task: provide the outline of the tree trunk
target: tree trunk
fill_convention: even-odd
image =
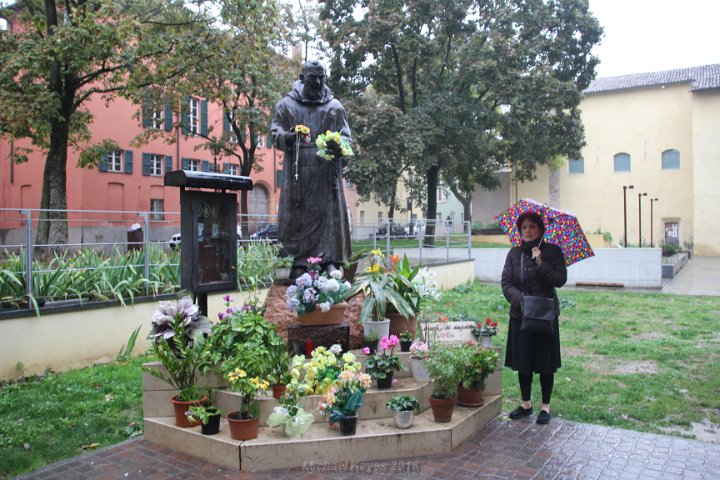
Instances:
[[[396,200],[397,190],[397,183],[396,181],[394,188],[393,186],[393,190],[388,213],[388,220],[392,223],[393,223],[394,217]]]
[[[44,209],[40,214],[36,239],[36,245],[43,245],[66,244],[68,239],[67,208],[67,152],[69,129],[69,120],[51,121],[51,131],[50,146],[46,160],[43,177],[43,188],[40,208]],[[48,213],[47,209],[59,210]]]
[[[434,245],[435,227],[435,223],[437,208],[437,191],[439,180],[439,173],[440,167],[437,165],[433,165],[428,169],[426,174],[427,182],[427,213],[424,245]]]
[[[471,227],[472,219],[471,202],[471,198],[467,199],[463,197],[459,197],[461,202],[463,206],[463,218],[464,222],[464,232],[467,233],[470,231]]]

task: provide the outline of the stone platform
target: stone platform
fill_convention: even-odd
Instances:
[[[260,431],[257,438],[246,441],[231,440],[226,419],[221,420],[220,434],[206,437],[200,433],[200,427],[182,429],[175,426],[172,406],[169,400],[176,392],[166,383],[147,373],[143,374],[145,438],[151,442],[189,454],[232,470],[257,471],[280,468],[300,467],[309,461],[326,462],[383,460],[450,452],[500,413],[502,392],[501,369],[499,364],[497,371],[488,377],[484,394],[484,405],[476,408],[456,407],[451,423],[434,423],[429,404],[432,384],[414,382],[409,370],[396,372],[397,381],[391,389],[371,388],[366,392],[363,407],[357,412],[359,417],[356,436],[342,436],[337,426],[330,426],[317,410],[321,395],[308,396],[304,402],[306,411],[314,413],[314,423],[303,437],[290,439],[278,429],[267,427],[266,420],[278,402],[270,396],[260,397]],[[391,411],[384,406],[387,401],[397,394],[414,395],[420,401],[420,413],[416,415],[412,427],[405,430],[397,429],[394,424]],[[226,385],[220,377],[204,377],[199,384],[215,390],[216,402],[224,415],[237,410],[240,404],[239,394],[224,389]],[[406,366],[409,362],[409,353],[399,353],[401,360]],[[354,352],[359,361],[366,359],[364,355]],[[163,368],[158,364],[147,364],[155,368]]]

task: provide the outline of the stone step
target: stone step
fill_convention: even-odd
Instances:
[[[222,418],[220,434],[203,437],[199,427],[184,429],[176,427],[172,417],[145,417],[145,438],[149,441],[195,456],[230,469],[249,471],[301,467],[309,463],[336,465],[340,462],[357,462],[385,460],[390,461],[376,464],[378,468],[394,468],[391,464],[400,458],[449,452],[501,412],[501,395],[489,395],[484,397],[485,405],[477,408],[456,407],[451,423],[437,423],[432,420],[432,411],[428,410],[416,416],[411,429],[403,430],[395,428],[392,418],[364,418],[360,412],[356,435],[342,437],[337,426],[331,426],[325,422],[313,424],[303,437],[292,439],[284,436],[280,430],[262,426],[257,438],[246,441],[237,441],[230,438],[227,421]]]

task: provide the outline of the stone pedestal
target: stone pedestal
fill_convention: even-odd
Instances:
[[[297,324],[297,314],[287,308],[285,297],[285,293],[287,289],[287,285],[281,285],[273,284],[270,288],[265,301],[265,311],[264,318],[273,324],[277,325],[279,334],[287,341],[288,339],[288,332],[292,324]],[[359,321],[360,313],[364,299],[363,294],[359,294],[347,300],[348,306],[345,311],[343,319],[343,325],[347,325],[349,338],[349,349],[356,349],[362,346],[361,338],[363,331],[363,326]]]
[[[308,339],[312,340],[313,348],[320,346],[330,347],[335,344],[340,344],[344,352],[349,351],[350,337],[350,325],[346,322],[340,325],[331,325],[303,326],[296,322],[288,325],[287,336],[287,341],[290,351],[295,354],[305,354],[305,347]]]

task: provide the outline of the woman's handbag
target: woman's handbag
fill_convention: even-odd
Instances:
[[[532,296],[523,294],[521,307],[522,315],[522,321],[520,330],[524,332],[553,333],[553,323],[555,316],[555,311],[554,298]],[[521,251],[521,291],[524,285],[524,255]]]

